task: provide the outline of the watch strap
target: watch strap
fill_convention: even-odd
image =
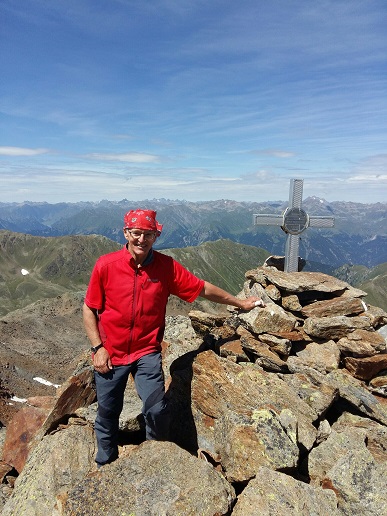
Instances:
[[[91,352],[95,354],[102,346],[103,348],[103,344],[101,342],[100,344],[94,347],[91,347]]]

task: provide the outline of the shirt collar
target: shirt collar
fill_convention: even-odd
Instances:
[[[151,248],[147,256],[141,266],[142,267],[146,266],[152,263],[154,259],[154,255],[153,248]],[[128,249],[128,244],[126,244],[125,247],[126,253],[127,251],[130,257],[130,261],[134,259],[133,258],[129,252]]]

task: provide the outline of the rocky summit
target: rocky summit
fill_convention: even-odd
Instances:
[[[93,429],[96,406],[92,372],[88,356],[81,357],[77,368],[55,395],[30,398],[7,424],[0,466],[2,515],[11,515],[155,515],[322,515],[387,515],[387,363],[386,342],[387,314],[380,308],[367,304],[365,293],[328,275],[310,272],[284,273],[267,265],[247,272],[241,296],[259,295],[266,305],[245,313],[231,308],[226,316],[195,311],[186,316],[168,316],[163,346],[166,386],[173,416],[170,442],[144,441],[141,407],[132,382],[128,383],[120,425],[120,456],[115,462],[97,470],[94,464],[96,445]]]

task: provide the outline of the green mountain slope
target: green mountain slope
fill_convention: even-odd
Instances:
[[[265,260],[269,255],[268,251],[255,247],[236,243],[229,240],[218,240],[214,242],[206,242],[198,246],[179,249],[172,249],[162,250],[163,253],[171,256],[196,275],[234,294],[238,293],[242,288],[245,279],[244,275],[247,270],[255,268],[263,264]]]
[[[38,300],[53,298],[67,292],[81,292],[86,290],[92,268],[97,258],[101,255],[120,249],[121,245],[105,237],[97,235],[84,235],[57,237],[39,237],[7,231],[0,231],[0,316],[16,309],[24,307]],[[236,243],[227,239],[202,243],[198,246],[175,249],[164,249],[162,252],[173,257],[198,276],[209,281],[234,294],[238,293],[242,288],[247,270],[261,266],[269,255],[267,251],[257,247]],[[334,271],[326,270],[323,265],[310,262],[305,269],[324,272],[335,276],[367,292],[367,302],[380,307],[387,311],[387,264],[385,263],[371,269],[364,266],[344,266]],[[172,297],[169,306],[170,312],[185,314],[191,309],[215,310],[215,306],[201,299],[190,306]],[[22,274],[22,268],[29,272],[25,275]],[[216,311],[221,307],[217,306]]]
[[[384,263],[377,266],[372,269],[371,270],[367,280],[359,284],[358,287],[367,292],[367,302],[375,306],[378,306],[382,308],[387,312],[387,263]]]
[[[120,248],[120,245],[104,237],[95,235],[89,236],[39,237],[6,231],[0,231],[0,316],[41,299],[56,297],[67,291],[77,291],[86,288],[92,267],[96,259],[100,255]],[[25,275],[22,274],[22,269],[29,272]]]
[[[122,245],[99,235],[54,237],[39,237],[6,231],[0,231],[0,316],[27,305],[41,299],[52,298],[69,291],[85,291],[95,260],[101,255],[120,249]],[[254,247],[221,240],[216,242],[207,242],[201,246],[183,249],[163,250],[163,253],[171,255],[197,275],[236,294],[240,291],[244,281],[244,274],[247,270],[261,265],[268,255],[267,251]],[[22,269],[28,271],[27,275],[22,275]]]

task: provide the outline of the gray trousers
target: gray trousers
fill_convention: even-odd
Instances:
[[[169,432],[169,412],[165,393],[164,378],[161,361],[161,354],[157,352],[142,357],[134,363],[124,366],[114,366],[112,370],[105,374],[101,374],[95,371],[95,381],[97,393],[98,409],[94,427],[98,446],[97,454],[95,459],[97,464],[101,465],[114,461],[118,456],[118,448],[117,444],[119,427],[119,417],[123,407],[124,393],[130,372],[132,373],[138,394],[143,403],[142,412],[145,420],[147,440],[167,440]]]

